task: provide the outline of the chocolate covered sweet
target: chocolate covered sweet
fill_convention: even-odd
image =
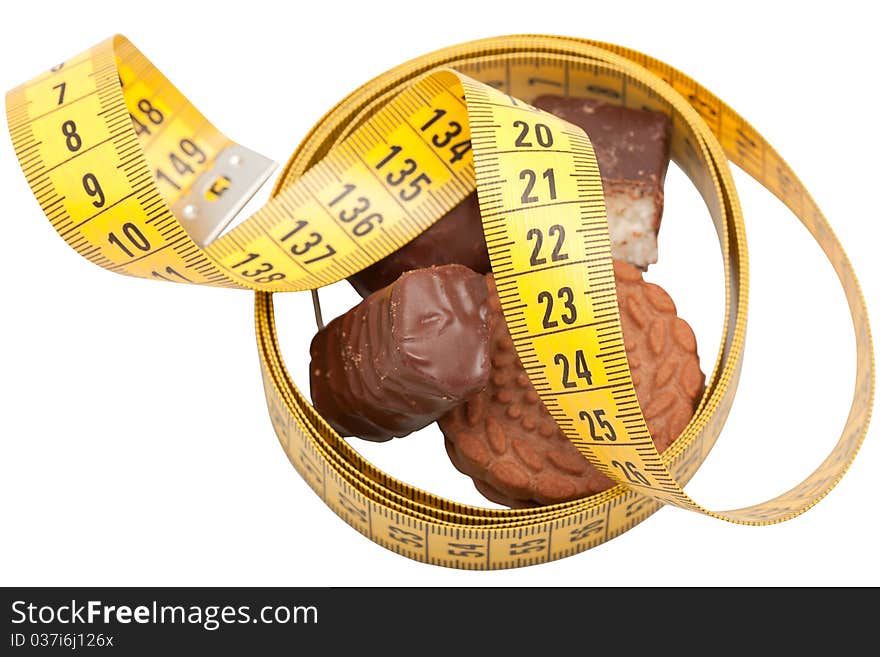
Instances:
[[[543,95],[533,101],[534,105],[582,128],[588,135],[594,147],[601,175],[611,238],[613,256],[643,269],[657,261],[657,234],[660,224],[664,202],[663,188],[669,160],[670,120],[664,113],[633,109],[605,103],[597,100],[550,95]]]
[[[404,272],[433,265],[460,264],[480,273],[488,273],[490,269],[489,257],[483,233],[477,195],[474,191],[424,232],[395,252],[347,279],[363,298],[374,291],[392,283]]]
[[[488,339],[494,317],[488,311],[486,277],[458,264],[411,271],[403,275],[392,284],[377,291],[316,334],[311,344],[310,380],[312,401],[319,413],[341,434],[379,441],[406,435],[429,424],[471,395],[486,386],[489,373]]]
[[[487,279],[489,290],[488,306],[494,318],[490,343],[491,371],[488,385],[437,421],[446,439],[446,449],[455,467],[472,478],[478,490],[488,499],[512,508],[557,503],[598,493],[613,486],[613,482],[588,462],[562,433],[540,400],[517,355],[501,311],[491,274]],[[695,337],[689,325],[676,315],[675,303],[661,287],[643,281],[640,271],[628,264],[615,260],[614,269],[625,349],[638,399],[657,449],[663,452],[688,424],[704,387],[704,375],[700,369]]]

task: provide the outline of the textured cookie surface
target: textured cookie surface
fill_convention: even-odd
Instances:
[[[490,341],[491,372],[488,385],[437,421],[446,439],[446,449],[455,467],[474,479],[475,486],[489,500],[512,507],[552,504],[595,494],[614,486],[612,481],[592,466],[562,434],[533,388],[517,356],[502,314],[491,274],[486,278],[489,289],[488,306],[495,316]],[[626,352],[640,405],[657,448],[662,451],[670,445],[689,422],[704,385],[704,375],[700,370],[695,337],[689,325],[676,315],[675,303],[661,287],[642,280],[641,272],[629,264],[615,261],[614,268]]]

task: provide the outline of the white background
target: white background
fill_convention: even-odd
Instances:
[[[675,509],[662,510],[623,536],[574,558],[525,569],[490,573],[459,572],[412,562],[367,541],[331,513],[296,474],[279,448],[264,407],[253,335],[251,294],[134,280],[100,270],[75,254],[52,230],[25,183],[7,138],[0,139],[2,195],[2,318],[0,334],[0,585],[879,585],[876,478],[880,462],[876,422],[850,472],[819,506],[793,521],[764,529],[736,526]],[[5,90],[116,32],[126,34],[230,137],[283,163],[316,120],[346,92],[397,63],[443,46],[486,36],[526,32],[579,36],[624,44],[663,59],[701,81],[749,119],[786,157],[829,217],[859,273],[875,323],[880,295],[877,158],[878,150],[876,64],[880,58],[873,22],[858,3],[738,3],[608,2],[502,2],[314,3],[246,2],[102,3],[15,3],[0,23],[0,88]],[[737,171],[752,257],[752,298],[745,364],[733,412],[714,451],[687,489],[696,498],[717,509],[763,500],[804,477],[833,446],[848,409],[854,370],[853,342],[842,294],[819,249],[779,203]],[[697,333],[704,371],[714,362],[721,311],[719,262],[704,211],[679,171],[670,171],[659,263],[646,277],[666,286]],[[391,445],[364,445],[364,454],[400,476],[440,493],[479,503],[470,483],[447,463],[437,432],[428,431]],[[292,372],[303,382],[307,344],[313,331],[307,294],[277,299],[282,342]],[[341,311],[355,299],[342,285],[325,295],[329,308]],[[633,566],[647,552],[654,567],[649,571]]]

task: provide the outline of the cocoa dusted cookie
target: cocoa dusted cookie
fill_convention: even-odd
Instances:
[[[631,263],[643,270],[657,261],[657,237],[663,210],[665,177],[668,166],[671,120],[664,113],[622,107],[596,100],[552,95],[543,95],[534,100],[534,105],[580,127],[587,133],[594,147],[601,175],[614,257]]]
[[[310,379],[312,402],[323,418],[341,434],[379,441],[406,435],[431,423],[475,392],[485,387],[489,373],[488,339],[494,317],[489,310],[484,276],[458,264],[409,271],[391,285],[376,292],[317,333],[311,343]]]
[[[486,277],[489,290],[489,308],[495,319],[490,340],[491,372],[488,385],[437,421],[446,439],[446,449],[455,467],[472,478],[478,490],[491,501],[512,507],[552,504],[595,494],[613,486],[613,482],[589,463],[564,436],[540,400],[518,358],[501,311],[492,275]],[[676,315],[674,302],[660,286],[643,281],[640,270],[626,263],[615,260],[614,269],[625,347],[637,395],[658,451],[664,451],[688,424],[704,387],[704,376],[699,365],[695,336],[689,325]]]

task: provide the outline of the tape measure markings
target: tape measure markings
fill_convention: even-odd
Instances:
[[[476,174],[485,230],[504,310],[523,363],[549,411],[583,454],[623,485],[587,499],[536,509],[503,511],[479,508],[444,500],[376,471],[323,422],[292,383],[278,351],[270,294],[257,292],[255,314],[264,383],[272,423],[294,467],[335,512],[374,541],[414,559],[466,568],[510,567],[567,556],[610,539],[650,515],[663,501],[724,518],[693,503],[676,483],[690,478],[714,443],[730,407],[739,373],[744,332],[748,269],[741,212],[718,135],[730,157],[794,209],[828,255],[844,286],[856,330],[858,364],[854,403],[838,446],[802,484],[768,502],[726,513],[726,520],[761,525],[795,516],[819,500],[837,482],[854,457],[867,427],[873,393],[873,357],[864,303],[849,262],[818,209],[788,167],[751,126],[700,85],[660,62],[620,47],[564,38],[512,37],[463,45],[414,60],[368,83],[335,106],[308,135],[286,167],[266,208],[201,251],[168,210],[184,185],[164,183],[164,201],[154,183],[136,199],[148,222],[127,222],[141,232],[150,223],[166,241],[147,249],[128,263],[107,258],[97,236],[107,227],[99,214],[94,231],[69,230],[69,244],[103,266],[143,277],[198,266],[197,282],[262,290],[305,289],[338,280],[409,240],[470,191]],[[587,94],[669,113],[673,119],[672,152],[706,201],[720,240],[727,285],[723,340],[703,398],[683,435],[661,456],[654,449],[635,398],[620,337],[598,168],[582,133],[515,100],[520,94],[530,101],[538,88],[586,89]],[[158,132],[139,144],[121,109],[117,118],[130,168],[143,182],[168,144],[185,145],[194,158],[176,171],[197,178],[225,144],[231,144],[128,42],[118,37],[73,60],[104,72],[99,105],[162,114]],[[26,176],[54,226],[70,220],[63,197],[45,195],[76,187],[45,172],[45,153],[64,152],[35,137],[28,102],[19,88],[6,96],[10,130]],[[518,208],[519,182],[510,174],[525,174],[522,152],[502,147],[512,117],[546,117],[570,147],[554,153],[528,152],[531,184],[547,182],[553,202]],[[511,225],[547,230],[551,212],[586,255],[554,268],[523,267],[519,262],[529,251]],[[303,231],[316,216],[329,217],[319,227],[352,242],[313,271],[286,253],[281,239],[296,217],[309,217]],[[535,329],[534,291],[564,282],[578,287],[580,308],[591,312],[566,331],[549,333]],[[582,397],[613,406],[627,440],[599,453],[598,444],[577,430]],[[381,220],[367,230],[380,237],[359,242],[330,207],[344,180],[342,200],[366,184],[360,215],[376,206]],[[446,168],[427,170],[426,201],[413,208],[395,195],[394,173],[383,179],[376,171],[399,157],[415,162],[398,171],[401,183],[429,162]],[[435,132],[430,143],[418,115],[439,120],[468,115],[448,140]],[[483,75],[504,93],[442,71],[424,78],[424,72],[449,65],[467,73]],[[461,169],[451,168],[440,152],[454,137],[465,137],[452,152]],[[115,85],[114,47],[126,80],[123,95]],[[571,391],[562,361],[587,383]],[[25,87],[56,82],[50,71]],[[237,271],[253,261],[259,271],[248,277]],[[463,530],[474,543],[451,543]],[[440,97],[455,100],[459,114],[441,101]],[[115,217],[127,198],[106,211]],[[78,131],[62,126],[68,143]],[[84,182],[86,195],[95,197],[95,186]],[[142,261],[153,268],[151,273],[132,264]],[[658,74],[682,95],[676,94],[657,79]],[[451,90],[463,84],[466,100]],[[521,203],[533,202],[529,192],[522,193]],[[95,123],[75,113],[84,126]]]

